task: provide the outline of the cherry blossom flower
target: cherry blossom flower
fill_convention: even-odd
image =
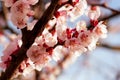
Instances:
[[[88,14],[87,12],[88,17],[92,20],[97,20],[100,15],[100,8],[97,6],[92,6],[88,8]]]
[[[106,25],[103,24],[103,22],[99,22],[98,24],[93,30],[97,35],[98,36],[101,38],[106,38],[107,36],[107,31],[106,27],[107,29]]]
[[[68,49],[63,46],[59,45],[55,48],[54,47],[52,58],[56,61],[61,60],[65,54],[68,54]]]
[[[6,66],[7,68],[12,58],[12,56],[10,56],[16,54],[17,51],[21,45],[19,46],[20,43],[19,42],[20,37],[19,37],[15,39],[11,42],[10,41],[10,45],[9,43],[8,45],[4,51],[3,52],[3,56],[1,56],[2,63],[1,61],[0,65],[1,67],[5,69],[6,69]],[[12,46],[12,47],[11,48],[11,46]]]
[[[57,34],[55,33],[52,37],[52,34],[50,33],[48,33],[44,35],[45,41],[45,42],[49,47],[53,47],[56,43],[57,45]]]
[[[89,46],[89,44],[91,44],[92,39],[93,41],[93,36],[90,36],[91,32],[89,31],[84,31],[86,32],[82,32],[79,36],[80,44],[85,47]]]
[[[27,55],[30,59],[31,61],[35,62],[39,61],[40,56],[41,58],[42,53],[46,52],[45,51],[45,48],[41,49],[39,48],[42,48],[36,45],[32,45],[34,46],[31,46],[29,50],[27,51]],[[42,51],[41,52],[41,50],[42,50]]]
[[[86,22],[85,21],[81,21],[77,23],[76,28],[77,31],[86,30],[87,30],[86,26]]]
[[[79,2],[77,2],[75,6],[74,6],[72,10],[69,14],[71,18],[71,21],[73,21],[77,19],[79,17],[84,14],[86,7],[87,9],[87,4],[86,0],[79,0]]]
[[[14,24],[15,25],[19,28],[21,29],[25,27],[26,27],[27,23],[27,22],[29,18],[27,15],[29,13],[30,9],[30,8],[29,4],[28,4],[23,1],[19,0],[18,2],[17,0],[11,8],[11,17],[12,15],[11,19]]]
[[[15,2],[11,7],[11,20],[15,26],[16,26],[21,29],[26,27],[27,26],[29,31],[30,30],[31,30],[36,22],[36,20],[32,20],[34,21],[30,23],[28,23],[29,21],[29,17],[30,17],[34,15],[34,11],[31,10],[30,5],[30,4],[34,4],[38,2],[38,0],[19,0]]]
[[[7,7],[11,7],[15,2],[17,0],[3,0],[5,3],[6,8]]]
[[[54,17],[50,20],[49,20],[45,27],[49,30],[53,28],[53,27],[56,23],[57,21],[55,17]]]
[[[33,63],[33,64],[35,64],[35,66],[38,69],[39,66],[40,68],[50,61],[50,56],[49,53],[46,52],[46,49],[44,47],[40,47],[40,46],[34,45],[30,47],[30,49],[27,51],[27,55]],[[41,66],[41,67],[40,66]]]
[[[40,36],[36,37],[34,45],[35,44],[36,44],[40,46],[41,46],[45,43],[44,42],[43,36]]]
[[[38,3],[39,0],[25,0],[25,2],[30,3],[28,4],[35,5],[37,3]]]

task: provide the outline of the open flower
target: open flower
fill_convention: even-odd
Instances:
[[[15,2],[17,0],[3,0],[5,3],[6,8],[7,7],[11,7]]]
[[[32,5],[34,5],[40,0],[26,0],[24,1]]]
[[[86,0],[79,0],[80,1],[78,2],[76,2],[76,3],[73,8],[71,12],[69,14],[71,18],[71,21],[73,21],[77,19],[79,17],[84,14],[86,7],[87,9],[87,4]],[[79,1],[77,0],[74,1]]]
[[[55,61],[57,61],[62,59],[64,55],[68,53],[68,49],[63,46],[59,45],[53,50],[53,52],[52,56]]]
[[[57,45],[57,36],[56,32],[53,36],[49,31],[48,33],[44,34],[45,43],[50,47],[53,47],[56,43]]]
[[[30,59],[36,67],[40,66],[41,64],[41,67],[48,63],[50,60],[51,59],[49,53],[45,51],[47,50],[43,47],[35,45],[31,46],[30,48],[27,52],[28,59],[29,57]]]
[[[93,29],[93,33],[94,31],[98,37],[99,36],[101,38],[106,38],[107,36],[107,28],[106,30],[107,26],[102,23],[104,22],[99,22],[97,26]]]
[[[88,12],[87,13],[88,17],[92,20],[97,20],[99,18],[100,14],[100,8],[97,6],[92,6],[88,8]]]

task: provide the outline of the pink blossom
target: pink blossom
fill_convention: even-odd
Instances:
[[[98,36],[97,36],[93,33],[89,34],[89,35],[91,38],[91,43],[87,46],[89,47],[87,47],[89,51],[91,51],[96,48],[96,44],[99,38]]]
[[[60,25],[64,24],[65,26],[66,22],[66,16],[64,14],[62,17],[61,15],[58,19],[57,17],[57,24]]]
[[[98,36],[101,38],[106,38],[107,36],[107,32],[106,25],[103,24],[103,22],[99,22],[98,24],[93,30],[97,35]]]
[[[80,0],[72,0],[73,6],[77,4]]]
[[[39,59],[44,52],[45,52],[45,48],[42,49],[42,48],[36,45],[32,45],[34,46],[31,46],[27,52],[27,55],[30,59],[31,60],[34,62],[40,61],[39,60]],[[41,48],[41,49],[40,50],[40,48]],[[41,50],[42,50],[42,51],[41,52]]]
[[[67,22],[68,24],[67,20],[69,19],[72,21],[76,20],[78,18],[84,14],[87,7],[87,3],[86,0],[70,0],[73,2],[70,4],[66,4],[58,9],[54,14],[52,19],[48,21],[48,22],[45,26],[44,30],[43,30],[42,34],[37,36],[34,43],[33,44],[28,50],[26,54],[28,58],[27,65],[25,61],[23,61],[19,68],[19,71],[23,72],[26,76],[26,71],[24,70],[28,70],[30,71],[34,69],[36,69],[40,71],[51,59],[52,58],[56,61],[61,60],[65,55],[69,54],[68,59],[64,61],[61,65],[64,67],[66,67],[67,66],[67,62],[69,62],[68,64],[71,64],[77,57],[81,55],[81,53],[85,52],[88,50],[93,50],[96,46],[96,44],[99,38],[103,38],[106,37],[107,30],[105,25],[101,22],[98,23],[98,20],[97,20],[100,15],[100,8],[95,6],[93,7],[89,7],[87,14],[90,19],[92,26],[95,26],[91,29],[93,30],[88,30],[86,26],[86,22],[81,20],[76,24],[75,28],[72,28],[68,27]],[[11,7],[11,19],[14,25],[18,27],[20,29],[27,27],[27,30],[32,30],[37,21],[38,20],[32,20],[30,23],[30,17],[34,15],[34,11],[31,10],[31,5],[35,5],[39,0],[15,0],[13,3],[13,0],[4,0],[6,5],[9,7]],[[7,48],[3,51],[3,56],[1,57],[2,63],[1,61],[0,66],[4,68],[5,69],[9,64],[12,59],[12,55],[16,54],[17,51],[20,46],[21,48],[22,43],[21,39],[16,39],[10,43]],[[59,6],[60,6],[68,1],[69,0],[60,0],[59,2]]]
[[[79,37],[80,43],[82,46],[86,47],[90,45],[93,39],[93,36],[90,36],[91,32],[89,31],[85,31],[81,33],[80,33]]]
[[[25,0],[25,2],[30,3],[28,4],[35,5],[37,3],[38,3],[39,0]]]
[[[29,17],[34,15],[34,12],[30,9],[30,5],[26,2],[22,0],[18,0],[20,1],[16,1],[11,8],[11,19],[14,25],[21,29],[27,26],[27,25],[30,26],[30,24],[32,24],[32,26],[37,22],[35,21],[32,22],[32,23],[28,23]],[[29,29],[29,28],[28,27],[28,29]]]
[[[16,0],[4,0],[5,4],[6,7],[10,7],[14,4]]]
[[[51,33],[45,28],[43,32],[43,35],[42,35],[44,39],[45,44],[50,47],[53,47],[56,43],[57,45],[57,35],[56,30],[52,35],[52,31]]]
[[[34,44],[36,44],[40,46],[42,46],[44,44],[44,40],[43,36],[39,36],[37,37],[36,38]]]
[[[67,47],[78,44],[79,46],[79,40],[76,38],[70,38],[72,39],[67,39],[65,42],[65,46]]]
[[[57,34],[55,33],[52,37],[52,34],[50,33],[48,33],[44,35],[45,41],[45,42],[49,47],[53,47],[56,43],[57,45]]]
[[[29,4],[24,2],[25,1],[19,0],[15,2],[11,8],[11,11],[14,16],[18,16],[20,15],[27,14],[30,10],[30,5]],[[14,14],[15,14],[16,15],[14,15]]]
[[[14,25],[21,29],[27,26],[28,17],[24,15],[23,16],[19,17],[21,16],[17,16],[11,17],[11,21],[12,21]]]
[[[59,24],[57,25],[56,26],[56,31],[58,38],[64,41],[65,39],[66,41],[67,36],[66,32],[67,26],[65,25]]]
[[[76,28],[77,31],[86,30],[87,30],[86,26],[86,22],[85,21],[81,21],[77,23]]]
[[[73,44],[75,45],[71,45],[70,44],[69,49],[73,56],[74,54],[76,57],[81,55],[83,53],[87,51],[87,50],[84,46],[77,44]]]
[[[86,0],[79,0],[79,2],[74,6],[72,10],[69,14],[71,18],[70,17],[71,21],[73,21],[77,19],[77,18],[84,14],[86,7],[87,9],[87,4]]]
[[[68,53],[68,49],[63,46],[59,45],[55,48],[54,48],[53,52],[52,57],[55,61],[57,61],[62,59],[64,55]]]
[[[0,62],[0,66],[2,69],[6,69],[6,64],[5,64],[2,62]]]
[[[1,58],[2,62],[0,64],[2,64],[1,67],[3,67],[5,69],[7,67],[8,67],[10,60],[11,62],[12,57],[11,56],[12,54],[16,54],[16,53],[19,48],[18,43],[18,39],[15,39],[11,42],[10,43],[3,52],[3,56],[1,56]],[[12,47],[11,48],[11,46],[12,46]]]
[[[27,14],[30,10],[30,8],[29,4],[26,3],[20,0],[18,2],[17,0],[11,8],[11,19],[15,26],[16,25],[19,29],[20,27],[20,29],[25,27],[27,24],[28,18]]]
[[[49,30],[50,29],[52,29],[54,25],[55,25],[57,21],[55,17],[54,17],[50,20],[49,20],[45,27]]]
[[[23,73],[23,76],[27,77],[32,75],[30,73],[35,69],[31,66],[29,66],[24,69],[22,75]]]
[[[90,8],[89,6],[88,13],[87,14],[90,19],[93,20],[97,20],[100,15],[100,8],[97,6],[91,6]]]
[[[15,51],[17,48],[18,50],[18,44],[17,40],[15,40],[9,44],[4,51],[3,50],[4,55],[11,55],[11,53]],[[12,47],[11,48],[11,46],[12,46]]]
[[[29,57],[31,61],[32,61],[36,68],[38,68],[39,66],[39,68],[43,67],[45,64],[49,62],[51,58],[50,57],[49,53],[47,53],[45,48],[40,46],[34,45],[32,46],[31,46],[29,50],[27,52],[28,59]],[[40,67],[40,66],[41,66],[42,67]]]

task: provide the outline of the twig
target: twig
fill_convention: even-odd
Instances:
[[[119,15],[120,15],[120,12],[116,13],[115,13],[103,18],[99,19],[99,21],[105,21],[115,17]]]
[[[120,51],[120,46],[113,46],[106,44],[101,44],[96,46],[101,47],[107,48],[112,50],[116,50]]]
[[[107,9],[113,11],[111,12],[120,13],[120,11],[114,9],[110,7],[105,3],[103,4],[91,4],[91,6],[100,6]]]
[[[36,80],[39,80],[39,71],[35,70],[35,76]]]

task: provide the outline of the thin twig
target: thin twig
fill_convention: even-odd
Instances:
[[[105,3],[103,4],[91,4],[91,6],[99,6],[107,9],[115,13],[120,13],[120,11],[114,9],[110,7]]]
[[[120,51],[120,46],[113,46],[106,44],[101,44],[96,46],[101,47],[108,48],[108,49]]]

